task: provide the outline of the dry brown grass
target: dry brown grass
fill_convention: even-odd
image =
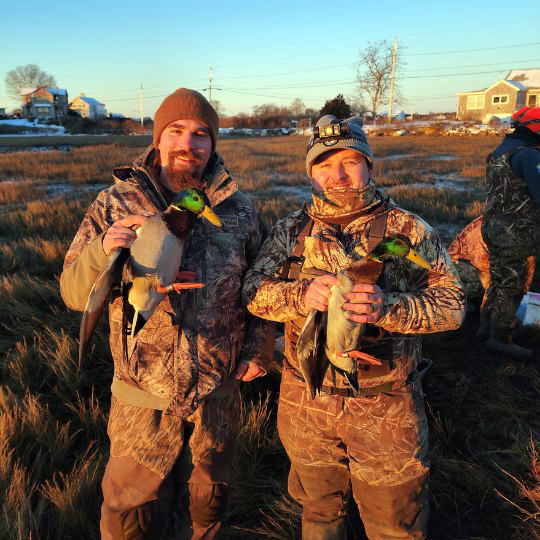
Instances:
[[[0,394],[0,537],[8,539],[98,538],[100,481],[108,449],[106,430],[112,372],[105,321],[84,366],[77,366],[76,357],[79,316],[67,310],[60,299],[57,280],[63,255],[95,193],[75,191],[76,198],[43,199],[42,192],[7,187],[0,212]],[[459,331],[425,338],[425,351],[435,362],[424,380],[431,434],[431,537],[440,540],[468,538],[531,540],[538,533],[539,471],[537,451],[540,411],[538,399],[540,380],[537,365],[487,357],[474,338],[478,322],[473,314]],[[481,179],[485,154],[497,143],[495,138],[372,138],[376,155],[412,154],[416,156],[378,162],[375,174],[399,203],[440,227],[459,227],[482,211]],[[288,540],[299,537],[300,511],[285,491],[288,463],[275,432],[275,410],[279,379],[275,374],[244,387],[242,425],[234,471],[232,499],[222,537],[249,539],[270,538]],[[299,207],[301,186],[307,186],[302,156],[307,138],[226,139],[219,144],[229,168],[256,201],[267,224]],[[65,153],[56,151],[43,154],[24,152],[0,156],[0,181],[15,176],[37,186],[60,179],[78,184],[109,181],[109,168],[129,162],[143,147],[93,146]],[[436,175],[459,175],[470,189],[463,192],[435,189]],[[538,352],[539,334],[524,332],[521,338]],[[351,513],[352,538],[361,539],[357,518]],[[434,162],[429,159],[432,154],[458,156],[457,160]],[[283,191],[283,186],[298,189],[298,196]]]

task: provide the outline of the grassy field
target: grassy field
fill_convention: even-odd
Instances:
[[[104,324],[94,342],[93,352],[82,367],[76,361],[79,314],[67,311],[59,296],[58,277],[66,251],[86,209],[98,190],[109,183],[112,167],[129,163],[144,147],[115,143],[40,152],[21,151],[0,154],[0,416],[0,494],[2,505],[0,538],[14,539],[98,538],[100,484],[107,453],[106,422],[109,408],[112,368]],[[459,331],[424,338],[424,353],[435,361],[424,383],[429,418],[432,461],[430,539],[540,539],[540,463],[536,449],[540,424],[540,365],[487,356],[474,339],[478,316],[472,313]],[[485,156],[498,143],[496,137],[442,138],[404,138],[373,137],[371,143],[378,158],[375,167],[376,181],[403,207],[413,210],[435,226],[447,243],[456,231],[481,212],[485,193],[482,186]],[[232,499],[222,538],[299,538],[300,511],[286,493],[287,460],[275,432],[275,404],[280,374],[276,373],[243,388],[242,433],[235,463]],[[296,137],[225,140],[219,144],[227,165],[244,190],[255,198],[265,220],[269,224],[297,207],[308,192],[303,159],[307,139]],[[540,334],[530,329],[521,331],[521,340],[540,354]],[[363,539],[356,511],[350,508],[351,538]]]

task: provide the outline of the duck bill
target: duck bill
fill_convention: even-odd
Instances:
[[[218,227],[222,227],[222,223],[220,220],[210,207],[206,205],[202,211],[199,215],[199,217],[202,217],[206,218],[209,222]]]
[[[432,268],[430,264],[413,250],[411,249],[406,257],[408,259],[415,264],[419,266],[428,270]]]

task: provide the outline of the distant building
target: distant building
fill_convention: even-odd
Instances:
[[[530,69],[526,70],[514,70],[509,72],[505,79],[497,82],[485,89],[476,91],[458,93],[457,120],[472,120],[487,124],[494,117],[501,119],[509,117],[516,111],[525,105],[534,106],[540,105],[540,69]]]
[[[107,112],[105,106],[96,99],[88,97],[81,93],[78,97],[73,100],[69,105],[70,109],[78,112],[83,117],[91,119],[95,119],[101,117],[107,117]]]
[[[21,110],[22,117],[32,117],[42,119],[54,119],[67,115],[68,101],[67,89],[54,88],[43,86],[36,88],[25,88],[21,89],[21,95],[23,103]]]
[[[5,118],[6,116],[6,112],[5,108],[0,108],[0,118]]]

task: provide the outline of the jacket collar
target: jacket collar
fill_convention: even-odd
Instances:
[[[155,149],[152,143],[145,151],[134,160],[132,166],[126,166],[113,169],[113,177],[116,182],[125,182],[137,184],[149,198],[159,211],[165,210],[168,205],[162,192],[155,170],[152,165],[155,154]],[[206,184],[206,193],[213,208],[238,190],[238,185],[229,172],[224,166],[223,159],[216,151],[211,157],[203,175],[203,179]]]

